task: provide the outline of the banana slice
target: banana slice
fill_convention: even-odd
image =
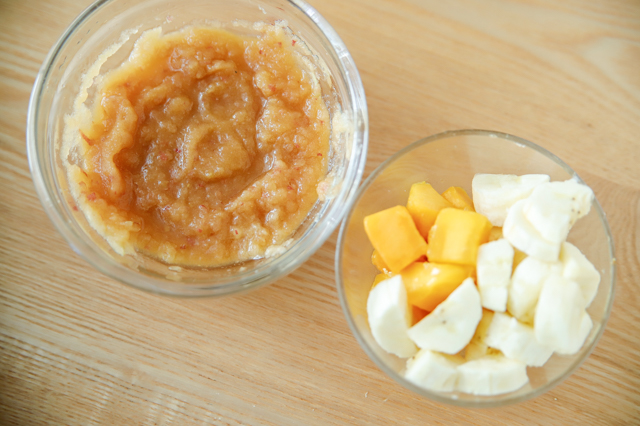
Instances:
[[[544,280],[551,274],[562,274],[562,265],[558,262],[544,262],[529,256],[518,264],[513,273],[509,290],[507,306],[507,311],[521,322],[525,323],[532,324],[535,312],[536,305]]]
[[[588,313],[584,312],[581,319],[580,323],[579,332],[575,335],[573,337],[570,344],[566,346],[563,350],[557,352],[560,354],[565,355],[572,355],[576,353],[581,349],[593,326],[593,323]]]
[[[478,289],[481,297],[481,302],[483,307],[498,312],[505,312],[507,307],[508,290],[512,269],[514,249],[505,238],[479,245],[476,268],[477,274]]]
[[[458,376],[457,367],[464,362],[463,357],[442,354],[426,349],[422,349],[412,358],[408,360],[404,377],[411,382],[419,386],[430,390],[446,392],[454,391]]]
[[[594,266],[578,248],[569,242],[562,243],[559,259],[562,265],[562,275],[566,278],[576,282],[580,287],[587,307],[591,304],[596,294],[601,279],[600,274]]]
[[[455,354],[464,348],[470,341],[482,316],[482,309],[479,294],[472,278],[467,278],[441,303],[429,314],[408,330],[409,337],[422,349],[428,349],[449,354]]]
[[[474,205],[476,212],[485,215],[494,226],[502,227],[506,217],[508,209],[516,202],[529,196],[535,187],[550,180],[549,175],[534,175],[536,174],[518,176],[514,175],[494,174],[476,174],[472,181],[472,192]]]
[[[400,274],[378,283],[370,292],[367,302],[367,309],[368,319],[372,334],[377,343],[386,351],[400,357],[412,357],[418,349],[407,333],[411,323],[411,314],[408,303],[406,290]]]
[[[514,391],[522,387],[529,381],[526,371],[526,365],[521,362],[507,358],[501,355],[492,355],[475,360],[466,362],[458,367],[458,375],[457,390],[477,395],[496,395]]]
[[[503,313],[495,313],[486,333],[485,341],[488,346],[498,349],[508,358],[522,362],[529,366],[542,366],[552,356],[553,350],[542,345],[536,340],[533,327],[521,323],[515,318]]]
[[[579,183],[574,180],[569,180],[562,182],[549,182],[538,185],[527,199],[523,206],[523,214],[531,224],[545,240],[558,245],[565,241],[570,230],[576,220],[588,213],[594,197],[593,192],[588,186]]]
[[[585,305],[581,290],[578,284],[557,274],[551,274],[544,281],[537,305],[534,320],[534,328],[535,336],[539,343],[560,353],[570,353],[575,347],[575,340],[580,334]]]
[[[529,221],[524,214],[524,207],[527,200],[526,199],[517,202],[511,207],[504,222],[503,231],[504,237],[516,248],[528,255],[544,261],[553,262],[557,261],[559,255],[561,242],[557,243],[547,241]]]
[[[489,354],[494,354],[497,352],[488,347],[486,340],[486,335],[493,318],[494,312],[483,308],[482,317],[470,342],[465,348],[464,356],[466,361],[469,361],[481,358]]]

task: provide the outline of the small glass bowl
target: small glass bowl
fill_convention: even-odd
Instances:
[[[421,388],[404,379],[401,374],[407,361],[385,352],[373,338],[368,324],[366,307],[368,294],[377,271],[370,261],[373,248],[364,231],[363,220],[365,216],[394,206],[406,204],[410,187],[415,182],[426,181],[440,192],[451,186],[461,186],[471,195],[471,180],[476,173],[517,174],[547,173],[553,182],[578,177],[569,166],[547,150],[523,139],[503,133],[479,130],[462,130],[442,133],[418,141],[406,147],[381,164],[367,179],[359,190],[353,205],[341,227],[336,254],[336,281],[341,304],[352,332],[368,356],[388,375],[407,389],[436,401],[466,407],[493,407],[520,402],[540,395],[566,379],[590,354],[602,334],[612,306],[616,271],[612,238],[605,214],[596,199],[589,214],[578,221],[567,239],[578,247],[601,273],[601,280],[596,297],[587,310],[593,321],[593,328],[581,350],[573,356],[554,355],[543,367],[527,369],[530,382],[517,391],[495,396],[478,396],[455,392],[435,392]]]
[[[93,4],[73,22],[49,53],[36,79],[29,106],[27,130],[27,145],[30,167],[36,189],[45,210],[56,227],[74,250],[100,271],[113,278],[141,289],[163,294],[182,296],[221,296],[249,290],[273,281],[293,271],[320,247],[341,221],[355,194],[364,169],[368,139],[368,118],[364,90],[355,64],[346,47],[335,31],[315,9],[301,0],[185,0],[178,2],[171,0],[102,0]],[[118,65],[127,58],[135,41],[143,31],[160,26],[164,32],[174,31],[187,25],[212,23],[235,32],[238,28],[238,21],[272,23],[285,20],[292,36],[303,42],[296,45],[296,49],[317,72],[324,100],[328,107],[333,122],[326,193],[331,196],[316,203],[303,223],[292,236],[292,242],[284,252],[272,257],[257,259],[217,268],[190,268],[173,266],[142,256],[120,256],[90,227],[82,212],[75,211],[60,153],[65,116],[72,111],[82,76],[104,50],[117,43],[123,43],[102,67],[101,73]]]

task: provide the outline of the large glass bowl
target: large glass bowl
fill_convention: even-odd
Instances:
[[[346,47],[334,30],[311,6],[300,0],[136,0],[102,0],[93,4],[75,20],[52,49],[39,72],[34,86],[28,111],[27,144],[30,167],[37,192],[49,217],[73,249],[96,268],[111,277],[139,288],[163,294],[189,296],[217,296],[240,292],[271,282],[291,272],[319,248],[341,221],[354,196],[364,169],[368,137],[368,120],[364,91],[356,66]],[[183,268],[165,264],[143,256],[120,256],[89,226],[82,212],[74,211],[66,177],[60,157],[61,140],[65,115],[70,113],[83,75],[105,49],[117,43],[123,43],[99,71],[107,71],[127,58],[135,41],[144,30],[159,27],[165,32],[179,29],[187,25],[213,22],[235,32],[237,20],[252,22],[266,22],[285,21],[291,33],[301,41],[296,49],[317,72],[323,96],[332,117],[332,130],[327,191],[330,196],[317,202],[305,220],[292,237],[293,243],[280,255],[216,268]]]
[[[542,367],[528,369],[529,383],[517,391],[497,396],[479,396],[454,392],[444,393],[425,390],[404,379],[401,374],[406,361],[384,351],[374,340],[368,323],[366,306],[368,294],[377,271],[371,263],[372,246],[365,233],[363,222],[364,216],[398,205],[405,205],[410,187],[414,182],[427,181],[440,193],[451,186],[461,186],[471,195],[471,180],[476,173],[521,174],[541,173],[550,175],[552,181],[564,180],[578,176],[569,166],[550,152],[528,141],[503,133],[478,130],[464,130],[447,132],[419,140],[398,152],[378,167],[362,185],[340,231],[336,256],[336,282],[341,303],[351,330],[366,353],[384,372],[403,386],[423,396],[438,401],[466,407],[491,407],[520,402],[544,393],[568,377],[590,354],[604,330],[613,302],[615,275],[614,249],[611,234],[604,212],[596,199],[589,214],[578,221],[567,239],[578,247],[601,273],[601,280],[596,297],[587,310],[593,321],[593,327],[583,347],[577,354],[570,356],[555,355]]]

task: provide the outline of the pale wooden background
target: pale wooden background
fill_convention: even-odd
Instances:
[[[615,304],[607,330],[593,354],[571,378],[547,394],[524,403],[499,409],[469,410],[440,405],[415,396],[384,376],[360,349],[343,318],[334,284],[335,234],[302,268],[283,280],[245,296],[223,299],[180,300],[145,294],[101,276],[70,250],[43,212],[32,185],[25,152],[25,123],[29,92],[45,54],[72,19],[90,2],[86,0],[0,0],[0,424],[122,425],[261,424],[275,425],[394,424],[578,424],[615,425],[640,424],[640,286],[640,3],[636,0],[311,0],[345,40],[361,72],[368,98],[371,134],[367,173],[396,150],[419,138],[449,129],[482,128],[508,132],[538,143],[565,159],[594,189],[609,218],[615,238],[619,271]]]

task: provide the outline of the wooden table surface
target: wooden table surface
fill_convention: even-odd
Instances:
[[[311,0],[342,37],[359,67],[369,103],[370,140],[366,175],[392,153],[421,137],[452,129],[479,128],[509,132],[539,144],[566,160],[593,189],[609,218],[615,241],[619,268],[615,302],[608,326],[595,351],[574,375],[548,393],[530,401],[498,409],[470,410],[438,404],[414,395],[385,376],[365,354],[351,334],[340,307],[334,281],[334,254],[337,232],[299,270],[272,285],[243,296],[223,299],[176,299],[147,294],[100,275],[70,249],[47,218],[34,191],[25,153],[26,110],[31,88],[44,56],[74,17],[89,4],[89,0],[0,0],[0,424],[121,425],[261,424],[272,425],[417,424],[574,424],[617,425],[640,424],[640,215],[640,2],[634,0]]]

